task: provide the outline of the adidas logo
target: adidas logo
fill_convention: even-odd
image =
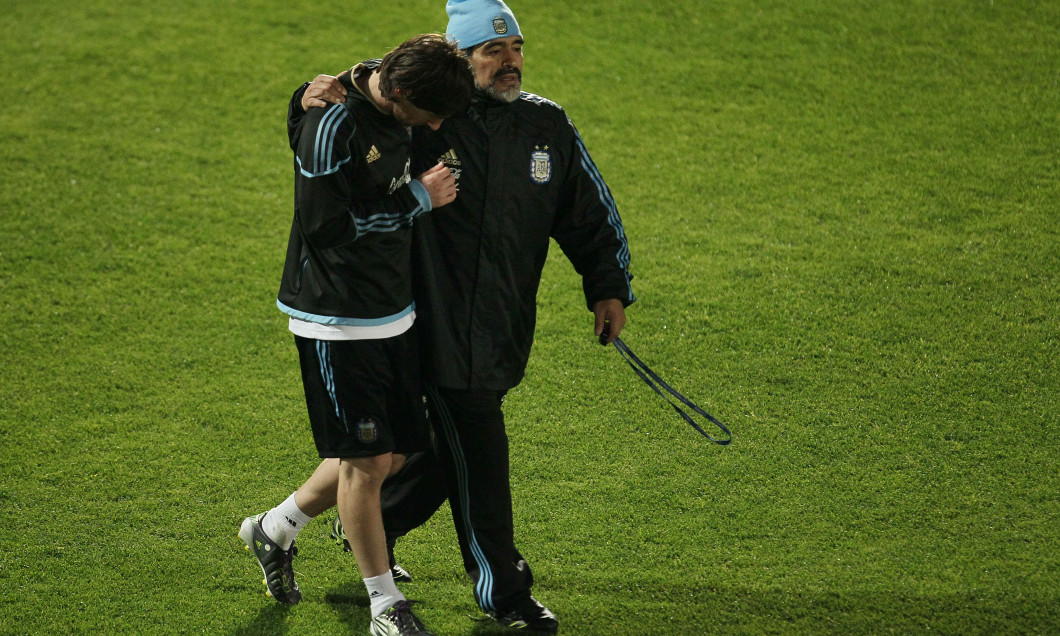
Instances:
[[[440,162],[447,166],[460,166],[461,162],[458,158],[454,150],[455,149],[450,148],[446,153],[439,158]]]
[[[381,154],[375,145],[372,145],[366,157],[368,163],[371,163],[381,158]]]
[[[375,598],[383,596],[382,592],[378,591],[374,591],[370,594],[370,598]]]

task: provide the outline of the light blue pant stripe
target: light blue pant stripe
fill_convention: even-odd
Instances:
[[[316,346],[320,368],[322,378],[336,413],[337,418],[345,425],[346,423],[339,406],[335,390],[334,375],[330,360],[330,349],[327,341],[317,340]]]
[[[470,518],[470,512],[467,462],[459,442],[459,438],[451,416],[435,388],[428,386],[427,390],[433,399],[435,412],[439,417],[450,448],[458,480],[459,495],[462,512],[462,520],[470,550],[479,569],[480,576],[475,589],[475,593],[481,608],[488,611],[495,610],[492,599],[493,583],[493,573],[475,535]]]

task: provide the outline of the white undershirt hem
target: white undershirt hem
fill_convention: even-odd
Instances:
[[[406,332],[411,328],[415,321],[416,311],[412,311],[396,320],[383,325],[363,326],[322,324],[301,320],[293,317],[289,317],[289,329],[293,334],[306,338],[329,341],[382,339],[394,337]]]

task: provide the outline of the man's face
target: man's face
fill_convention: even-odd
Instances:
[[[498,100],[510,102],[518,98],[521,91],[521,77],[523,65],[523,39],[519,36],[509,36],[489,41],[475,48],[470,57],[475,79],[476,86]]]
[[[437,130],[440,126],[444,118],[417,107],[408,100],[400,96],[396,96],[391,99],[393,105],[392,116],[399,122],[406,126],[412,126],[425,125],[429,127],[433,130]]]

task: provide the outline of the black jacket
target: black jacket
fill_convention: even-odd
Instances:
[[[410,130],[379,110],[349,82],[347,103],[308,112],[289,129],[295,169],[295,211],[277,304],[285,312],[297,318],[325,324],[374,325],[397,319],[412,310],[413,300],[410,270],[411,221],[425,208],[413,187],[425,191],[418,182],[410,185]],[[374,68],[374,62],[368,62],[365,69]]]
[[[441,160],[457,174],[458,194],[454,202],[418,219],[414,242],[414,288],[419,310],[421,336],[425,339],[423,371],[428,382],[452,388],[507,390],[521,382],[532,346],[536,317],[536,296],[551,237],[555,239],[582,278],[585,298],[590,310],[598,300],[618,298],[627,306],[635,300],[630,283],[629,252],[624,230],[610,193],[577,132],[560,105],[526,92],[516,102],[502,103],[480,94],[466,116],[446,120],[437,133],[419,129],[414,159],[427,159],[417,170]]]
[[[459,192],[455,201],[418,218],[415,225],[413,277],[425,381],[456,389],[508,390],[521,382],[529,356],[536,322],[536,296],[551,237],[555,239],[581,276],[588,308],[600,300],[618,298],[627,306],[635,300],[630,283],[629,250],[622,223],[609,191],[576,130],[560,105],[526,92],[513,103],[502,103],[479,94],[467,115],[446,120],[437,132],[415,128],[413,175],[442,160],[456,175]],[[288,125],[298,121],[303,87],[292,96]]]

